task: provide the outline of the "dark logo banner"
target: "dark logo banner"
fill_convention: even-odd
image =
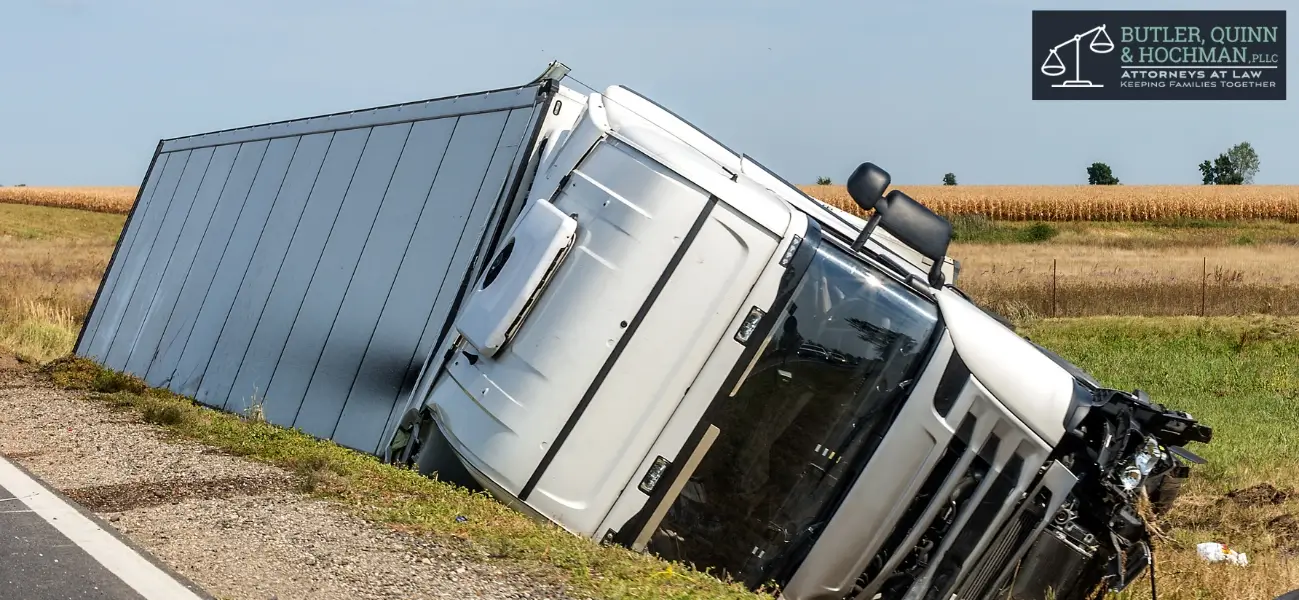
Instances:
[[[1285,11],[1088,11],[1034,10],[1032,24],[1033,100],[1285,100]]]

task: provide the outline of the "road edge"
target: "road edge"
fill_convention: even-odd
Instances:
[[[27,468],[15,459],[0,451],[0,460],[35,482],[52,496],[88,520],[121,544],[137,554],[147,562],[203,600],[218,600],[191,579],[178,572],[139,544],[132,540],[98,515],[79,503],[71,499]],[[91,560],[99,562],[92,554]]]

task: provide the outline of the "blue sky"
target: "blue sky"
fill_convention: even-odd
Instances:
[[[800,184],[824,175],[841,182],[857,163],[869,159],[891,171],[897,183],[935,184],[950,170],[962,184],[1086,184],[1086,164],[1106,161],[1125,184],[1199,184],[1198,162],[1248,140],[1262,157],[1258,184],[1299,184],[1299,109],[1297,102],[1033,102],[1030,90],[1032,8],[1285,9],[1288,2],[919,0],[909,2],[716,0],[593,1],[287,0],[156,1],[134,0],[7,0],[0,8],[0,185],[137,185],[159,138],[513,85],[531,80],[554,58],[569,64],[574,78],[597,88],[620,82],[648,95],[725,142]]]

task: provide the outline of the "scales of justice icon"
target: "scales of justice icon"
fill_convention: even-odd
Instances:
[[[1081,41],[1084,37],[1093,36],[1088,47],[1093,52],[1099,54],[1106,54],[1113,50],[1114,44],[1106,32],[1106,25],[1100,25],[1083,33],[1075,35],[1070,39],[1057,45],[1051,49],[1047,58],[1041,66],[1041,72],[1050,77],[1062,76],[1067,70],[1057,51],[1071,44],[1075,44],[1075,68],[1073,72],[1073,78],[1051,86],[1052,87],[1080,87],[1097,88],[1105,86],[1080,78],[1080,58],[1082,51]]]

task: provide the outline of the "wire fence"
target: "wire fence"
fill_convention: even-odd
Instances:
[[[1075,262],[1056,259],[1038,260],[1012,266],[996,265],[975,269],[961,268],[960,287],[979,303],[1008,316],[1076,317],[1087,316],[1232,316],[1256,314],[1287,316],[1299,315],[1299,276],[1242,269],[1237,265],[1217,265],[1204,258],[1197,269],[1162,268],[1157,262],[1141,269],[1111,266],[1101,263],[1082,268]]]

